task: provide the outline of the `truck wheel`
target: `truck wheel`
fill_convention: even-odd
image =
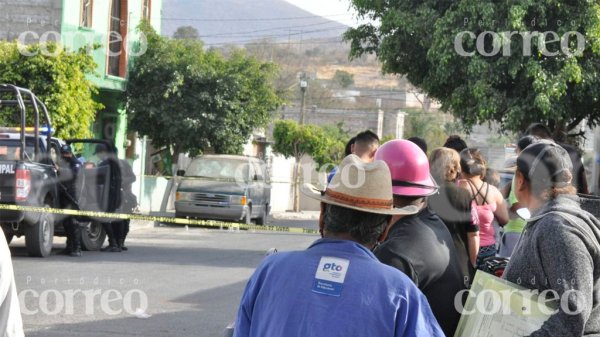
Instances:
[[[268,211],[268,205],[264,205],[263,208],[263,212],[262,210],[261,215],[256,221],[257,225],[264,225],[267,223]]]
[[[89,251],[96,251],[102,248],[103,245],[106,238],[106,233],[101,223],[96,221],[91,221],[86,223],[82,223],[82,249]]]
[[[29,255],[35,257],[45,257],[49,255],[52,249],[53,244],[54,226],[54,219],[52,213],[42,213],[38,222],[29,226],[26,232],[26,239],[25,237],[26,248]],[[50,205],[46,204],[43,206],[50,209]]]

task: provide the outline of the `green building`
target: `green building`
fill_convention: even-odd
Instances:
[[[135,144],[135,136],[127,133],[127,115],[124,94],[127,81],[129,67],[132,61],[145,50],[145,39],[138,33],[137,28],[142,19],[148,20],[156,30],[160,32],[162,0],[62,0],[62,8],[60,30],[60,34],[63,45],[68,49],[75,50],[87,45],[94,45],[100,48],[91,51],[97,65],[96,74],[90,78],[99,87],[99,94],[97,98],[105,107],[102,111],[98,111],[93,127],[93,133],[96,138],[113,140],[121,157],[133,158],[135,150],[130,144]]]
[[[94,46],[99,47],[91,51],[97,66],[96,73],[89,78],[99,87],[99,94],[97,98],[105,107],[102,111],[98,111],[92,132],[96,138],[113,140],[119,151],[120,157],[134,158],[135,147],[127,144],[135,144],[134,136],[127,133],[127,118],[124,95],[130,65],[136,56],[144,52],[144,38],[137,33],[137,28],[142,19],[147,19],[159,33],[161,28],[161,20],[162,0],[20,0],[18,1],[0,2],[0,40],[12,40],[19,39],[25,43],[32,43],[48,41],[60,41],[67,50],[76,50],[85,46]]]

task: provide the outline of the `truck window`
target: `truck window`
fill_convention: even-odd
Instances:
[[[20,160],[20,145],[18,139],[0,139],[0,160]],[[35,155],[34,140],[27,138],[26,142],[25,154],[26,153],[25,159],[35,160]]]

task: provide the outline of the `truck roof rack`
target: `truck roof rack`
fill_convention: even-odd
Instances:
[[[30,90],[10,84],[0,84],[0,94],[5,93],[14,95],[8,99],[3,99],[0,96],[0,108],[5,107],[17,107],[20,112],[20,124],[21,124],[19,132],[21,137],[20,142],[21,151],[20,152],[20,160],[23,161],[25,157],[26,135],[26,122],[27,106],[31,106],[34,114],[34,122],[33,131],[35,139],[35,156],[38,157],[39,151],[39,143],[37,140],[40,133],[40,106],[48,127],[51,131],[51,121],[45,104]],[[47,140],[50,141],[51,137],[50,131],[47,135]]]

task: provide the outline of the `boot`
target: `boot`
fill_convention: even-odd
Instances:
[[[81,228],[79,224],[75,223],[73,227],[73,240],[72,249],[69,255],[73,257],[81,257],[82,255],[81,242]]]
[[[128,249],[124,244],[124,240],[126,239],[122,238],[124,239],[121,239],[119,243],[119,247],[120,247],[122,251],[128,251]]]
[[[121,252],[121,248],[117,245],[116,240],[109,238],[109,245],[99,250],[102,252]]]
[[[108,238],[109,244],[108,246],[101,249],[100,251],[105,252],[121,252],[121,250],[118,245],[115,237],[115,233],[113,232],[113,228],[111,223],[104,223],[102,224],[104,228]]]

